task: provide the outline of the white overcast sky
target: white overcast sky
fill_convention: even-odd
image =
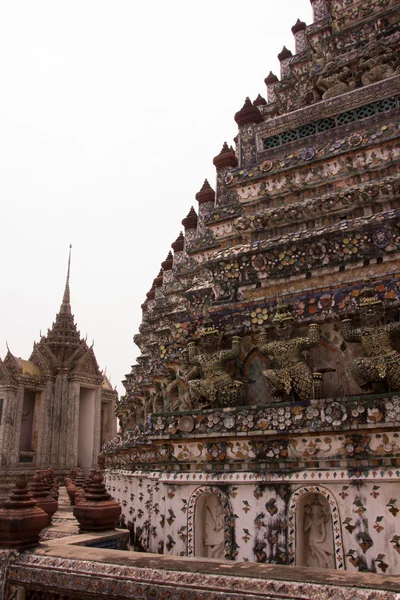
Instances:
[[[139,353],[132,340],[141,322],[141,305],[192,204],[197,210],[195,195],[207,177],[214,188],[215,172],[212,162],[225,140],[230,144],[238,131],[233,117],[248,95],[253,101],[259,92],[266,97],[264,79],[271,69],[279,76],[278,54],[284,44],[294,52],[292,28],[297,18],[312,23],[310,0],[202,0],[142,0],[3,0],[0,11],[0,194],[2,206],[0,228],[1,268],[0,354],[4,359],[7,341],[14,355],[29,358],[35,340],[50,327],[59,308],[64,287],[69,243],[73,244],[71,274],[71,304],[80,332],[92,340],[100,368],[106,367],[113,384],[122,392],[121,381]]]

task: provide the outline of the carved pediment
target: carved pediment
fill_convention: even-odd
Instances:
[[[10,375],[4,363],[0,357],[0,383],[5,384],[9,381],[10,377]]]
[[[77,348],[73,352],[65,361],[65,366],[72,370],[76,369],[81,370],[79,366],[85,358],[90,350],[89,349],[85,340],[82,340]]]
[[[19,365],[17,360],[12,353],[8,350],[7,354],[4,360],[3,365],[8,373],[9,376],[13,377],[17,375],[21,374],[22,371],[20,365]]]
[[[55,366],[54,361],[50,359],[50,357],[43,351],[45,347],[35,344],[34,349],[30,357],[30,361],[37,366],[38,366],[41,372],[44,376],[51,374],[53,369]],[[49,349],[50,353],[52,351]],[[54,354],[53,356],[55,361]]]
[[[60,366],[60,362],[50,347],[45,338],[42,338],[40,342],[34,345],[34,349],[30,358],[30,360],[36,364],[43,369],[43,372],[50,372],[59,368]]]
[[[87,375],[97,376],[101,376],[101,372],[99,368],[92,348],[90,348],[78,361],[75,367],[74,372],[78,372]]]

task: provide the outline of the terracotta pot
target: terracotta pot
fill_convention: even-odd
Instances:
[[[9,500],[5,502],[4,508],[0,509],[0,548],[14,548],[20,550],[33,546],[39,543],[39,538],[41,530],[48,525],[49,518],[46,512],[37,506],[37,502],[32,496],[28,489],[25,474],[20,474],[16,481],[15,488],[11,494]]]

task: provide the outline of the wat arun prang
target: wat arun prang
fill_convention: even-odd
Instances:
[[[310,26],[299,21],[294,25],[295,55],[284,47],[279,55],[281,74],[266,76],[267,98],[248,99],[234,117],[239,129],[234,148],[225,144],[213,161],[216,168],[216,191],[206,181],[196,196],[197,205],[182,222],[185,233],[178,236],[144,302],[142,325],[134,340],[142,352],[125,381],[126,392],[117,410],[123,432],[102,451],[108,487],[123,506],[122,523],[129,527],[136,550],[186,556],[208,556],[233,560],[390,573],[400,572],[400,401],[399,176],[400,76],[398,0],[312,0],[314,20]]]

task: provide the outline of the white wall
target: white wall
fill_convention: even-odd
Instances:
[[[93,461],[94,425],[95,407],[95,390],[81,387],[80,389],[79,408],[79,424],[78,447],[78,466],[82,467],[87,472],[92,465]]]

